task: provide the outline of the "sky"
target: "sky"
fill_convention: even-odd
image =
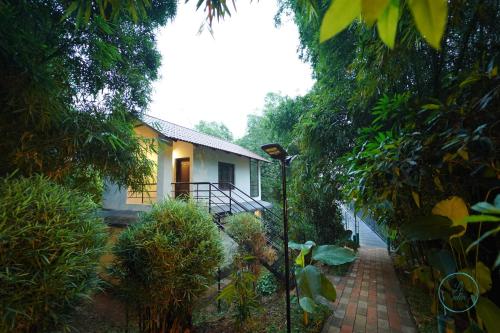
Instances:
[[[160,79],[154,83],[149,113],[162,119],[191,128],[201,120],[223,122],[237,138],[245,134],[247,115],[261,112],[264,104],[264,98],[268,92],[276,92],[290,96],[304,95],[313,85],[310,66],[298,59],[297,51],[299,44],[298,30],[291,19],[284,19],[282,25],[276,29],[273,18],[277,10],[276,0],[263,0],[261,1],[237,1],[237,12],[232,12],[232,16],[213,25],[213,37],[206,28],[200,35],[199,29],[205,18],[202,8],[195,10],[196,1],[191,1],[187,4],[180,0],[176,18],[159,31],[157,37],[159,50],[162,56],[162,65],[160,69]]]

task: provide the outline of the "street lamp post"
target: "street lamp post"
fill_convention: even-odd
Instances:
[[[272,158],[281,161],[282,188],[283,198],[283,236],[285,256],[285,276],[286,298],[286,311],[287,333],[291,333],[291,320],[290,297],[290,272],[289,265],[288,242],[288,213],[287,206],[286,183],[286,166],[291,160],[284,148],[276,143],[263,145],[261,148]]]

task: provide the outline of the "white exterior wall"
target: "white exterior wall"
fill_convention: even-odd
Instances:
[[[194,163],[192,163],[192,182],[218,182],[218,162],[234,164],[235,177],[235,181],[234,185],[248,195],[250,195],[250,158],[237,155],[230,153],[201,146],[196,146],[194,149]],[[259,196],[253,199],[260,200],[260,176],[259,178]],[[259,166],[259,177],[260,175],[260,164]]]
[[[173,143],[169,142],[160,141],[159,153],[158,166],[158,201],[168,196],[173,196],[171,181],[173,177],[172,159],[173,153]]]

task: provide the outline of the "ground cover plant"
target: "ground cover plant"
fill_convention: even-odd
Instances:
[[[100,287],[97,272],[100,257],[103,252],[106,238],[106,228],[102,221],[96,214],[96,206],[90,197],[56,184],[41,175],[30,178],[0,178],[0,286],[0,332],[35,332],[70,331],[69,318],[75,308],[90,297]]]
[[[283,290],[277,292],[266,296],[258,296],[259,309],[254,312],[243,328],[243,332],[276,333],[286,332],[285,297]],[[230,333],[235,332],[235,327],[234,318],[231,311],[223,305],[219,312],[217,309],[215,298],[195,307],[194,321],[195,332],[213,332]],[[315,313],[309,315],[309,320],[307,325],[304,324],[303,317],[303,310],[299,305],[297,297],[293,294],[291,299],[292,319],[292,332],[297,333],[316,333],[321,332],[323,326],[331,312],[330,308],[320,305]]]
[[[150,212],[142,214],[137,222],[121,234],[114,248],[113,252],[116,257],[113,269],[114,276],[120,279],[119,290],[138,317],[139,332],[184,332],[191,329],[194,302],[215,280],[215,273],[223,259],[222,245],[215,225],[210,214],[203,208],[188,200],[168,199],[153,206]]]

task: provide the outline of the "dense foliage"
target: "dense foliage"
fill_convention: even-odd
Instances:
[[[68,322],[71,311],[97,289],[99,282],[97,271],[100,256],[103,252],[106,236],[105,226],[95,213],[96,206],[89,197],[55,184],[44,177],[38,176],[30,178],[4,178],[0,180],[0,283],[0,332],[35,332],[68,331],[70,326]]]
[[[320,30],[330,4],[347,3],[343,1],[282,1],[280,15],[292,14],[299,29],[302,47],[300,56],[311,63],[317,82],[313,90],[305,97],[311,102],[294,128],[301,157],[297,162],[300,171],[296,194],[305,189],[297,205],[305,201],[309,207],[325,198],[329,201],[344,200],[354,203],[389,230],[389,234],[405,254],[406,267],[431,284],[442,272],[428,254],[446,252],[445,256],[455,263],[453,270],[481,271],[483,276],[493,276],[498,249],[498,235],[492,218],[471,216],[472,222],[459,222],[469,215],[467,207],[479,201],[492,201],[498,191],[498,95],[499,89],[498,68],[500,45],[499,25],[500,5],[497,1],[448,1],[446,23],[439,51],[430,47],[423,39],[414,7],[419,1],[390,1],[399,6],[394,43],[390,51],[379,38],[377,27],[354,23],[336,37],[323,43],[319,42]],[[483,305],[479,306],[477,316],[483,318],[499,311],[486,297],[492,299],[500,286],[494,283],[482,296]],[[313,3],[319,18],[312,19],[303,3]],[[316,187],[321,195],[307,203],[310,194]],[[460,214],[447,216],[460,205]],[[459,224],[468,226],[457,235]],[[439,39],[434,39],[433,46],[439,48]],[[410,230],[419,230],[418,236],[412,235]],[[474,251],[465,249],[475,243]],[[484,234],[490,236],[479,241]]]
[[[272,93],[267,96],[262,116],[250,115],[248,119],[246,135],[236,142],[253,151],[260,152],[263,157],[268,157],[260,148],[263,144],[274,142],[280,143],[290,155],[298,155],[287,169],[288,183],[289,187],[288,194],[291,222],[291,234],[292,238],[302,242],[308,239],[314,239],[321,243],[332,243],[342,237],[344,230],[340,222],[339,209],[336,200],[339,192],[338,188],[329,183],[330,179],[322,171],[332,164],[324,157],[318,154],[299,140],[302,136],[301,131],[307,131],[299,125],[304,123],[317,124],[313,119],[308,119],[307,111],[314,107],[314,102],[310,96],[291,98]],[[261,164],[262,199],[273,202],[276,208],[281,207],[281,173],[279,163],[274,162]],[[341,132],[328,132],[332,134],[325,138],[325,142]],[[319,123],[326,127],[330,119],[321,119]],[[328,143],[330,147],[334,147],[335,142]],[[318,133],[310,133],[312,137]]]
[[[3,138],[0,147],[0,174],[4,175],[17,169],[19,175],[43,174],[60,182],[65,182],[66,177],[73,177],[69,184],[75,184],[73,174],[106,177],[122,185],[138,185],[144,182],[153,167],[145,157],[149,145],[141,143],[133,131],[133,117],[143,111],[148,103],[152,80],[156,79],[161,57],[155,47],[155,30],[175,14],[176,0],[153,1],[147,11],[148,19],[135,21],[126,8],[121,8],[113,20],[106,20],[107,11],[101,13],[98,7],[90,6],[73,13],[65,11],[74,5],[72,1],[1,1],[0,6],[0,128]],[[86,19],[84,23],[80,18],[83,12]]]
[[[116,257],[114,268],[114,275],[121,280],[120,286],[126,298],[127,303],[135,308],[139,317],[139,328],[141,332],[183,332],[191,327],[192,323],[191,319],[194,302],[210,284],[214,277],[216,268],[221,264],[223,257],[222,245],[215,225],[209,213],[191,201],[168,199],[153,206],[151,211],[142,215],[137,224],[133,225],[121,234],[113,251]]]
[[[270,157],[260,148],[264,144],[278,142],[287,149],[290,154],[295,154],[296,150],[291,145],[293,138],[292,133],[293,127],[297,122],[300,114],[300,110],[293,107],[293,99],[274,93],[268,93],[265,99],[265,103],[262,115],[249,115],[247,121],[247,129],[245,135],[235,142],[267,159]],[[281,183],[280,168],[278,163],[261,163],[261,175],[262,199],[268,201],[278,204],[281,202]]]
[[[230,131],[225,124],[212,121],[213,122],[208,122],[203,120],[196,124],[194,129],[200,132],[231,142],[234,140],[233,135]]]

